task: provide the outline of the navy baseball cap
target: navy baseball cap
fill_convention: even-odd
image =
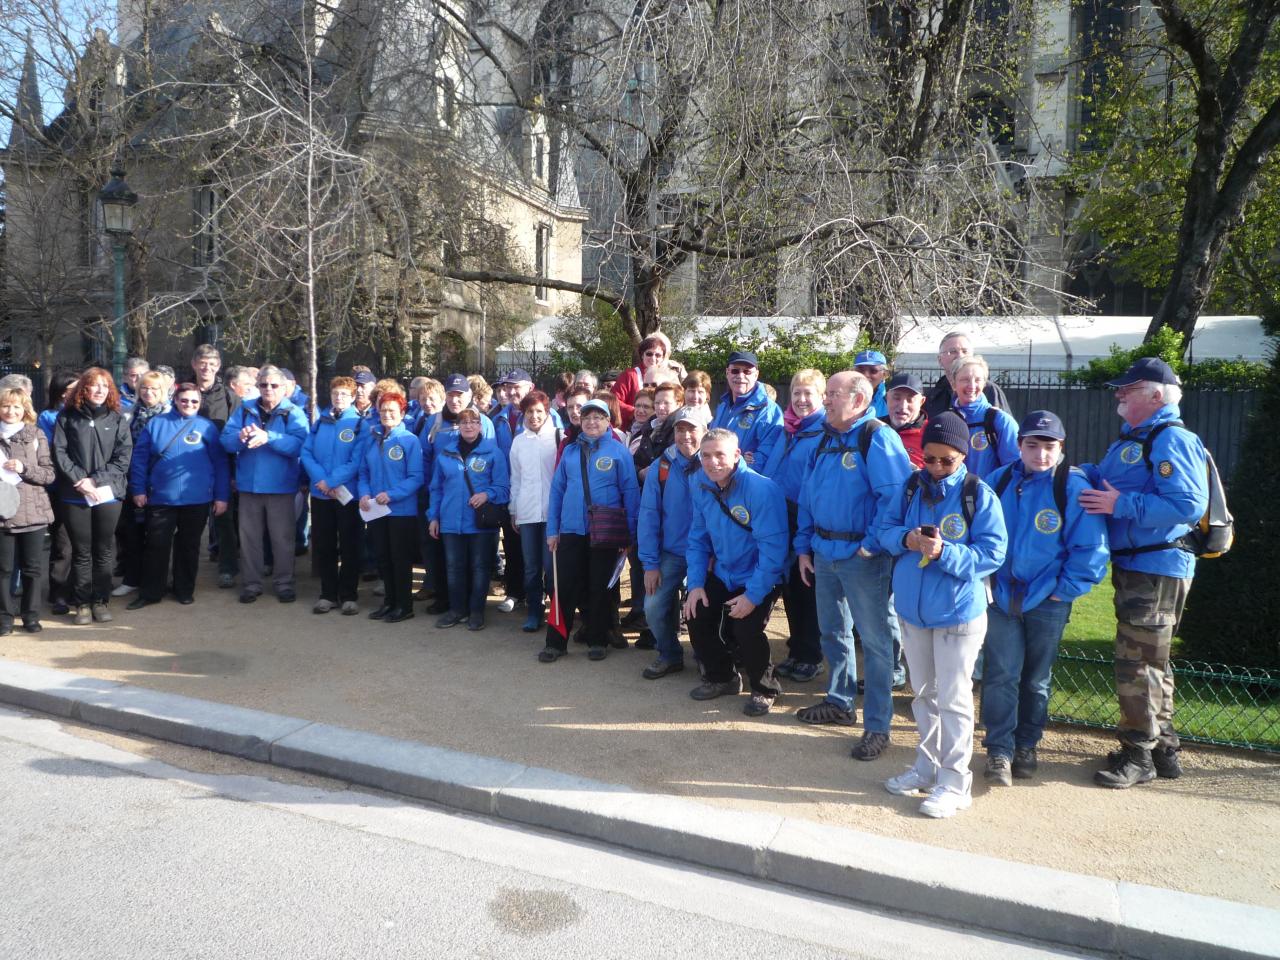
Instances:
[[[513,384],[527,381],[532,383],[532,377],[523,368],[515,368],[508,373],[502,382],[504,383]]]
[[[921,395],[925,394],[923,384],[919,377],[913,374],[905,372],[901,372],[894,375],[886,384],[886,393],[891,392],[896,389],[901,388],[909,389],[915,393]]]
[[[1066,437],[1065,430],[1061,420],[1056,414],[1046,410],[1036,410],[1026,415],[1019,426],[1018,439],[1022,439],[1029,436],[1042,437],[1065,442]]]
[[[726,367],[730,366],[736,363],[749,365],[758,369],[759,365],[756,355],[750,351],[733,351],[727,360]]]
[[[885,356],[882,352],[875,350],[865,350],[857,354],[854,361],[854,366],[872,365],[881,366],[887,365],[887,361]]]
[[[1135,361],[1123,375],[1113,381],[1109,381],[1106,385],[1112,387],[1124,386],[1143,381],[1158,383],[1179,385],[1180,381],[1170,365],[1159,358],[1147,357]]]
[[[446,392],[470,392],[470,385],[465,376],[455,373],[449,375],[446,379],[444,384]]]
[[[365,371],[361,371],[354,376],[354,379],[357,384],[372,384],[376,383],[376,379],[373,374]]]

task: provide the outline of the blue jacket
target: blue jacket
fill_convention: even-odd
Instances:
[[[504,456],[509,461],[511,445],[515,436],[523,432],[523,413],[517,408],[517,418],[514,433],[508,418],[513,405],[508,404],[499,408],[492,414],[491,421],[494,436]],[[554,429],[563,430],[563,423],[557,411],[549,410],[548,415]]]
[[[228,458],[220,442],[220,434],[215,424],[203,416],[184,417],[179,412],[172,411],[152,417],[136,439],[131,460],[129,483],[129,495],[146,494],[149,504],[161,506],[183,506],[230,500],[230,474]]]
[[[414,431],[419,438],[424,464],[424,477],[433,478],[435,460],[443,450],[445,445],[457,432],[456,422],[443,419],[443,410],[428,417],[421,418]],[[495,437],[493,422],[486,416],[482,415],[480,419],[481,429],[481,439]]]
[[[993,580],[994,600],[1005,613],[1010,613],[1012,596],[1021,595],[1021,610],[1030,611],[1052,595],[1069,602],[1085,594],[1105,576],[1108,557],[1105,517],[1089,514],[1078,504],[1079,493],[1090,486],[1086,478],[1073,470],[1067,479],[1066,517],[1059,515],[1053,492],[1053,469],[1029,474],[1020,460],[998,470],[987,479],[993,490],[1006,473],[1011,477],[1000,498],[1008,539],[1007,557]]]
[[[497,504],[508,503],[510,498],[510,481],[507,460],[492,437],[481,437],[473,450],[464,460],[458,446],[459,435],[449,434],[441,454],[435,459],[432,477],[428,513],[429,519],[439,521],[441,532],[451,534],[470,534],[495,531],[481,529],[475,525],[475,511],[468,502],[473,493],[487,492],[490,501]],[[469,476],[471,483],[470,490],[466,481]]]
[[[777,439],[776,435],[783,430],[782,411],[778,405],[769,399],[762,384],[757,383],[751,393],[735,401],[727,391],[721,398],[710,426],[712,428],[722,427],[730,430],[738,436],[741,453],[753,453],[754,463],[750,465],[754,471],[767,475],[769,471],[768,461]]]
[[[970,447],[965,460],[966,469],[980,478],[986,478],[999,467],[1020,459],[1017,440],[1018,426],[1013,417],[1003,410],[996,408],[994,427],[998,442],[997,450],[990,450],[984,426],[986,412],[993,407],[983,394],[972,404],[964,406],[955,403],[953,410],[969,425]]]
[[[236,468],[236,486],[242,492],[261,494],[296,493],[299,485],[301,449],[309,433],[306,417],[302,410],[285,399],[270,411],[264,424],[259,408],[260,399],[244,401],[230,416],[221,434],[221,443],[225,452],[237,455]],[[267,430],[269,439],[265,445],[250,450],[240,441],[239,432],[247,424],[257,424]]]
[[[644,570],[659,570],[662,552],[683,556],[686,552],[692,516],[691,486],[702,468],[698,459],[685,457],[673,443],[650,467],[644,482],[637,525],[637,552]],[[668,465],[665,485],[659,481],[664,461]]]
[[[1138,546],[1170,543],[1185,535],[1208,507],[1207,456],[1200,438],[1188,430],[1170,427],[1158,434],[1150,454],[1151,469],[1142,457],[1142,441],[1153,427],[1165,421],[1181,419],[1178,406],[1168,403],[1142,424],[1125,434],[1110,446],[1101,464],[1083,466],[1092,486],[1101,488],[1103,478],[1122,492],[1107,523],[1109,542],[1115,567],[1185,579],[1194,576],[1195,558],[1191,553],[1174,548],[1127,556],[1114,552]]]
[[[626,512],[632,538],[636,536],[640,494],[632,457],[627,447],[610,433],[606,432],[599,440],[592,441],[582,434],[564,449],[552,478],[548,507],[547,537],[557,536],[563,533],[585,535],[589,532],[580,451],[586,449],[588,478],[593,503],[600,506],[622,507]]]
[[[881,382],[875,389],[869,409],[876,417],[887,422],[888,418],[888,412],[886,388],[887,380]]]
[[[816,447],[824,431],[825,411],[819,410],[802,419],[794,435],[784,428],[778,431],[774,445],[767,458],[767,472],[756,469],[777,483],[790,503],[795,504],[799,501],[801,487],[807,470],[809,456]]]
[[[423,483],[422,458],[418,439],[401,424],[386,433],[380,424],[368,431],[368,437],[361,445],[361,456],[358,475],[358,496],[371,498],[384,491],[390,496],[391,516],[412,517],[417,515],[417,492]]]
[[[331,409],[325,411],[312,426],[301,452],[301,460],[312,485],[322,480],[331,488],[344,485],[354,495],[353,483],[357,478],[363,454],[363,447],[371,432],[371,425],[364,420],[352,404],[335,418]]]
[[[741,460],[725,490],[721,491],[702,473],[692,479],[693,520],[686,552],[688,590],[705,587],[711,559],[715,558],[715,574],[730,591],[742,588],[750,601],[759,605],[782,579],[787,565],[789,532],[785,499],[776,483],[757,473]],[[728,511],[722,510],[717,498]]]
[[[818,555],[831,561],[850,559],[862,548],[873,554],[882,553],[881,533],[889,507],[899,495],[903,482],[912,472],[912,465],[898,434],[885,423],[871,437],[868,460],[864,461],[859,450],[861,435],[872,418],[869,413],[840,435],[828,426],[809,458],[809,464],[801,492],[794,548],[796,554]],[[854,534],[859,539],[849,540],[826,536],[823,532]]]
[[[58,409],[49,409],[41,411],[37,418],[37,426],[44,432],[49,443],[52,445],[55,426],[58,415],[62,408],[60,405]]]
[[[968,623],[984,613],[988,604],[984,580],[1002,566],[1006,553],[1007,539],[1001,505],[990,488],[979,481],[972,527],[965,522],[962,500],[963,479],[969,473],[962,464],[955,473],[935,485],[924,470],[919,471],[922,480],[910,506],[906,508],[906,483],[889,506],[881,541],[886,550],[898,557],[893,574],[894,604],[899,617],[918,627],[932,629]],[[909,531],[924,524],[936,525],[945,541],[941,555],[921,569],[919,552],[906,549],[904,539]]]

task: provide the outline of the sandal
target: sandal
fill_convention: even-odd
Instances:
[[[851,726],[857,724],[856,711],[845,710],[830,702],[825,700],[817,704],[796,711],[796,718],[801,722],[814,725],[829,724]]]

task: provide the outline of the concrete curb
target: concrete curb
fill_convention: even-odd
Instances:
[[[53,715],[337,778],[471,812],[545,828],[880,908],[986,928],[999,933],[1146,960],[1280,958],[1280,911],[1134,884],[1121,883],[766,814],[722,810],[693,801],[344,728],[135,687],[11,661],[0,661],[0,701]]]

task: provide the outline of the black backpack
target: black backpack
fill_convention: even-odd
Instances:
[[[1065,538],[1066,523],[1067,493],[1068,480],[1072,473],[1083,476],[1084,472],[1077,467],[1068,465],[1064,459],[1055,466],[1053,478],[1053,497],[1061,520],[1061,524],[1059,529],[1060,537]],[[1012,467],[1003,474],[993,490],[999,500],[1012,480]]]
[[[962,510],[967,526],[971,526],[974,517],[976,513],[976,502],[979,479],[974,473],[968,473],[962,482],[961,501]],[[920,487],[922,471],[917,470],[908,479],[904,488],[904,503],[903,512],[904,522],[910,506]]]
[[[883,422],[873,416],[864,426],[858,437],[858,451],[866,462],[872,440],[876,432],[885,426]],[[829,454],[843,454],[852,451],[843,443],[835,447],[828,447],[834,435],[828,430],[824,429],[822,438],[814,456]]]
[[[997,408],[993,405],[987,410],[981,423],[985,434],[988,446],[993,452],[998,453],[999,445],[999,437],[995,427],[997,414]],[[965,427],[972,428],[980,425],[976,423],[967,423]]]

